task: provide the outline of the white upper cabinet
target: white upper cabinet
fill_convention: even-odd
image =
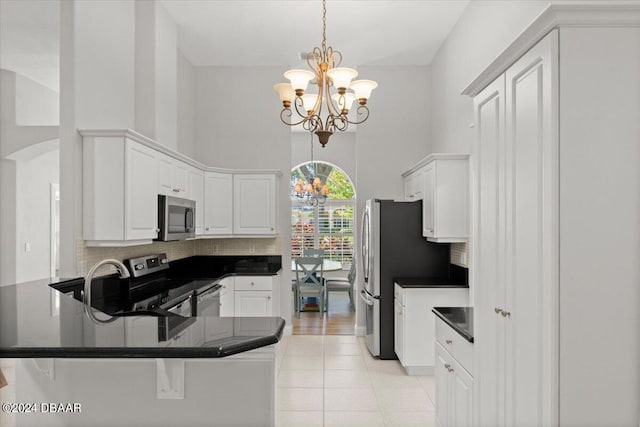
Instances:
[[[275,174],[234,174],[234,189],[233,230],[234,234],[243,235],[275,235],[277,231],[277,182]]]
[[[201,170],[191,166],[189,166],[188,173],[187,187],[189,188],[189,193],[187,198],[196,201],[196,215],[195,219],[196,227],[196,236],[204,235],[204,220],[205,204],[204,181],[204,172]]]
[[[422,170],[421,176],[423,187],[423,236],[433,242],[464,242],[468,239],[469,207],[469,177],[468,154],[433,154],[427,157],[427,164]]]
[[[189,177],[188,175],[190,167],[186,163],[161,153],[158,153],[158,193],[164,195],[183,198],[189,198],[188,191],[189,193],[188,185]]]
[[[206,172],[204,178],[204,235],[209,236],[227,236],[233,234],[233,175],[229,173],[210,172]]]
[[[123,136],[116,137],[88,137],[84,139],[83,150],[83,234],[88,246],[123,246],[148,243],[157,236],[157,151]]]
[[[196,202],[196,237],[274,237],[277,233],[277,183],[280,173],[275,170],[229,170],[204,166],[131,130],[80,130],[83,140],[83,222],[84,238],[88,246],[123,246],[149,244],[158,235],[158,194],[191,200]]]
[[[423,199],[424,179],[423,175],[425,171],[425,168],[421,168],[404,176],[404,197],[405,201],[415,201]]]

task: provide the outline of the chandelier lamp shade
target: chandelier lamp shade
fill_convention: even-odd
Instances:
[[[321,47],[316,47],[306,55],[306,61],[310,70],[294,69],[286,71],[283,76],[290,82],[273,85],[283,105],[280,115],[282,122],[290,126],[302,125],[304,129],[317,135],[320,143],[324,148],[333,132],[347,130],[349,124],[361,124],[369,118],[369,110],[366,104],[371,95],[372,90],[377,87],[377,83],[371,80],[352,80],[359,75],[355,69],[340,67],[342,60],[342,54],[326,44],[326,0],[323,0],[323,37]],[[358,102],[356,120],[351,120],[348,115],[355,101]],[[307,89],[311,82],[313,87],[308,93]]]

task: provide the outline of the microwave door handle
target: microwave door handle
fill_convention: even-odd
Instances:
[[[194,222],[194,213],[192,209],[187,209],[185,213],[185,227],[188,231],[193,230]]]

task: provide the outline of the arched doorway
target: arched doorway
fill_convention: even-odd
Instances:
[[[324,276],[327,281],[333,278],[346,278],[355,260],[355,211],[356,191],[353,182],[346,172],[337,165],[323,161],[303,162],[291,169],[291,253],[292,259],[302,256],[307,249],[321,249],[325,259],[331,261],[331,271],[325,271]],[[355,292],[351,292],[351,299],[347,292],[331,291],[328,294],[328,310],[320,316],[318,312],[320,304],[312,299],[302,301],[299,307],[301,311],[299,320],[295,312],[293,318],[293,334],[341,335],[350,335],[354,334],[355,314]],[[315,178],[319,178],[322,187],[318,187],[317,203],[313,202],[314,195],[307,191],[308,186],[313,184]]]

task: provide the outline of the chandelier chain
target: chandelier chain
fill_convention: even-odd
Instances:
[[[326,54],[326,0],[323,0],[323,32],[322,51],[323,55]],[[324,58],[327,59],[329,58]]]

